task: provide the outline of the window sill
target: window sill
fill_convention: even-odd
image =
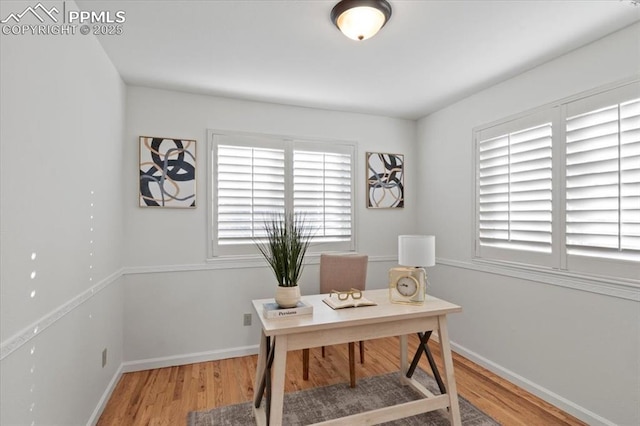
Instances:
[[[226,255],[214,257],[206,259],[206,264],[210,266],[206,269],[222,269],[245,268],[267,267],[268,265],[261,254],[252,254],[248,255]],[[321,252],[307,252],[304,260],[304,264],[307,265],[319,264]],[[331,252],[334,253],[351,253],[349,252]]]
[[[157,265],[149,266],[127,267],[123,269],[123,274],[138,274],[161,273],[183,272],[209,270],[236,269],[257,268],[267,268],[268,266],[264,259],[261,255],[234,255],[232,256],[221,256],[213,258],[208,258],[204,263],[198,264]],[[305,257],[305,265],[310,265],[319,264],[321,253],[308,253]],[[369,262],[396,262],[397,257],[393,256],[369,256]],[[334,253],[350,253],[348,252],[331,252]]]

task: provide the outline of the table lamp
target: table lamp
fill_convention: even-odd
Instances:
[[[393,268],[389,271],[390,283],[389,281],[390,295],[390,300],[395,303],[418,304],[424,303],[426,293],[427,281],[427,277],[425,267],[435,266],[435,236],[429,235],[400,235],[398,238],[398,263],[402,266],[397,268]]]

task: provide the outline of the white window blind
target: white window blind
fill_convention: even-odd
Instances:
[[[634,260],[640,260],[640,99],[630,100],[568,117],[566,121],[566,244],[568,253]]]
[[[319,241],[340,241],[349,240],[351,236],[352,218],[352,196],[351,155],[342,153],[303,151],[294,151],[293,169],[294,183],[293,195],[294,211],[305,214],[306,218],[315,230],[315,239]]]
[[[210,194],[210,257],[233,255],[256,255],[255,240],[264,236],[264,222],[274,214],[290,211],[303,214],[306,220],[315,230],[310,251],[349,251],[355,249],[353,200],[354,196],[354,181],[353,176],[355,144],[341,142],[293,140],[275,136],[239,133],[220,133],[210,130],[211,152],[210,170],[213,189]]]
[[[484,139],[478,141],[478,236],[480,245],[499,248],[547,253],[551,252],[552,238],[552,127],[551,121],[542,124]]]
[[[507,262],[510,267],[544,268],[545,272],[555,270],[570,274],[574,273],[628,280],[640,279],[640,243],[640,81],[633,81],[575,96],[473,130],[476,149],[476,239],[475,254],[478,259],[493,262]]]
[[[217,233],[218,245],[253,242],[254,238],[264,235],[264,221],[270,214],[284,212],[285,204],[285,149],[272,149],[241,146],[217,145]]]

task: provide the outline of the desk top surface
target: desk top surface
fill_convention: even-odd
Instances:
[[[390,303],[388,289],[380,290],[367,290],[363,292],[364,297],[377,303],[377,306],[367,306],[334,310],[322,301],[328,295],[324,294],[302,296],[302,302],[313,304],[313,314],[271,319],[263,318],[263,303],[273,303],[274,299],[260,299],[251,301],[261,321],[262,327],[267,336],[282,334],[291,334],[315,330],[344,327],[366,324],[370,324],[414,318],[439,316],[463,311],[461,307],[446,301],[428,295],[423,305],[409,305]]]

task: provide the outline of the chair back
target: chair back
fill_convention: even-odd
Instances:
[[[356,254],[336,255],[338,254],[321,254],[320,261],[320,293],[328,293],[332,290],[346,291],[352,288],[365,290],[368,260],[368,255]]]

